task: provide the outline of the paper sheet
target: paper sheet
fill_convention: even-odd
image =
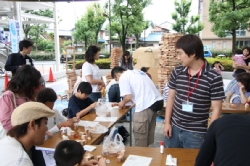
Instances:
[[[128,157],[122,166],[136,166],[134,165],[139,166],[149,166],[152,160],[152,158],[140,156],[134,155],[129,155]]]
[[[80,120],[78,123],[79,126],[88,127],[95,127],[99,122],[88,121]]]
[[[91,152],[96,149],[96,146],[88,145],[84,145],[84,150]]]
[[[46,166],[56,166],[56,164],[54,158],[54,151],[42,151],[44,159]]]
[[[116,122],[118,118],[116,117],[95,117],[97,118],[93,121],[106,122]]]

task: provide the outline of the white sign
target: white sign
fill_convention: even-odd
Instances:
[[[129,44],[133,44],[134,42],[133,38],[128,38],[128,42]]]
[[[10,40],[12,49],[12,53],[17,53],[19,50],[19,42],[21,39],[21,30],[20,23],[18,21],[14,20],[9,20],[9,24],[10,36],[11,39]]]

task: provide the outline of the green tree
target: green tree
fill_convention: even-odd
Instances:
[[[111,30],[116,33],[118,34],[118,38],[124,52],[126,49],[126,38],[128,34],[134,32],[138,32],[138,30],[132,30],[143,21],[142,16],[142,10],[146,7],[151,3],[151,0],[130,0],[126,1],[122,0],[114,0],[114,4],[111,4],[112,8],[112,15],[111,19],[112,21],[111,26]]]
[[[45,33],[45,31],[46,25],[44,24],[39,24],[37,25],[33,25],[30,30],[29,32],[29,36],[30,35],[33,42],[34,46],[36,49],[37,52],[38,50],[38,45],[39,39],[41,36],[41,35]]]
[[[25,13],[33,14],[35,15],[42,16],[46,17],[53,18],[53,11],[48,9],[44,10],[37,10],[39,11],[31,10],[26,10]],[[33,26],[38,26],[41,24],[23,24],[24,37],[26,40],[28,37],[29,33],[31,30]],[[25,19],[25,21],[31,21],[31,19]],[[34,28],[37,29],[39,28]]]
[[[104,11],[100,6],[100,4],[96,3],[94,3],[94,4],[88,7],[87,10],[86,17],[88,24],[89,28],[94,32],[95,36],[94,40],[95,44],[98,44],[98,34],[100,31],[102,26],[106,19],[103,15]]]
[[[228,33],[232,35],[232,51],[236,50],[235,49],[236,41],[236,30],[245,30],[249,28],[250,14],[249,10],[250,8],[250,1],[248,0],[229,0],[225,1],[210,0],[209,13],[209,20],[212,24],[213,22],[212,28],[211,30],[219,37],[226,37]]]
[[[190,20],[188,16],[191,10],[190,9],[192,2],[191,0],[180,0],[180,2],[179,2],[176,0],[175,1],[174,3],[175,7],[175,11],[177,12],[172,13],[172,19],[176,22],[172,25],[174,30],[183,34],[196,34],[201,31],[204,27],[204,26],[200,21],[200,17],[199,15],[193,16],[190,17]]]
[[[142,34],[143,30],[147,29],[149,27],[148,23],[149,25],[149,21],[141,21],[143,20],[143,15],[141,14],[142,16],[137,18],[137,19],[139,20],[137,21],[137,24],[132,24],[133,27],[131,27],[131,33],[136,39],[135,47],[138,48],[138,45],[139,39],[141,36],[141,32]],[[140,19],[139,19],[138,18],[142,18]]]
[[[88,20],[85,14],[83,17],[82,15],[82,18],[77,21],[75,25],[75,28],[72,35],[74,39],[75,40],[80,41],[84,41],[85,46],[85,50],[87,50],[88,45],[89,47],[89,43],[90,43],[94,40],[95,36],[95,34],[93,30],[92,30],[88,24]]]

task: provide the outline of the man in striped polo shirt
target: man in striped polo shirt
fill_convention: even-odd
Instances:
[[[210,105],[213,110],[211,122],[220,117],[222,105],[222,101],[225,97],[223,86],[222,77],[214,70],[210,66],[204,57],[203,46],[202,41],[197,36],[189,34],[181,37],[176,44],[176,48],[177,58],[181,61],[182,65],[178,66],[172,71],[168,86],[169,86],[169,93],[166,107],[164,131],[165,137],[165,147],[172,148],[200,148],[207,130],[207,125],[209,114]]]

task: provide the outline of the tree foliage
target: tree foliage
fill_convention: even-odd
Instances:
[[[29,35],[30,36],[36,49],[37,51],[38,49],[38,44],[40,36],[44,33],[45,33],[45,28],[49,26],[46,24],[23,24],[23,29],[25,36],[24,38],[27,39]],[[25,13],[33,14],[35,15],[42,16],[46,17],[53,18],[53,11],[51,10],[48,9],[44,10],[26,10]],[[32,19],[27,19],[25,20],[29,21]]]
[[[248,0],[230,0],[224,1],[210,0],[209,13],[209,20],[212,24],[213,22],[212,28],[211,30],[219,37],[226,37],[229,32],[232,36],[232,51],[234,51],[236,42],[236,30],[245,30],[249,28],[250,14],[249,10],[250,8],[250,1]]]
[[[97,44],[98,42],[98,34],[101,29],[102,26],[106,19],[103,15],[104,12],[100,5],[96,3],[95,3],[87,8],[87,12],[83,15],[81,19],[77,21],[75,25],[75,29],[73,33],[73,36],[74,40],[80,41],[84,41],[85,45],[85,48],[86,50],[89,45],[89,44],[93,43]]]
[[[186,34],[196,34],[201,31],[204,27],[204,25],[200,22],[200,18],[199,15],[188,17],[190,16],[188,16],[191,10],[190,9],[192,2],[191,0],[180,0],[180,2],[179,2],[176,0],[175,0],[174,5],[175,3],[175,8],[176,12],[172,13],[172,19],[176,22],[172,25],[174,30],[181,33]]]
[[[88,46],[92,41],[94,41],[95,36],[94,32],[90,27],[88,24],[88,21],[85,15],[83,16],[82,17],[82,18],[77,21],[75,25],[75,28],[72,35],[73,35],[74,40],[79,41],[84,41],[85,47],[86,50]]]
[[[25,13],[33,14],[35,15],[42,16],[46,17],[53,18],[53,11],[48,9],[44,10],[37,10],[39,11],[31,10],[26,10]],[[25,36],[24,38],[27,39],[30,31],[32,28],[32,27],[41,25],[39,24],[23,24],[23,29]],[[25,21],[31,21],[31,19],[25,19],[24,17]],[[37,27],[36,29],[38,29]]]
[[[95,36],[94,40],[95,44],[98,44],[98,34],[100,31],[102,26],[106,19],[103,15],[104,12],[103,7],[102,9],[100,5],[101,4],[95,3],[94,4],[88,7],[87,9],[86,18],[87,16],[88,25],[93,32],[94,32]]]
[[[128,1],[120,0],[114,0],[114,4],[111,4],[112,8],[112,15],[111,19],[112,21],[111,26],[111,30],[116,33],[118,34],[118,38],[123,50],[125,51],[126,49],[126,38],[128,34],[138,34],[142,32],[143,31],[144,23],[142,12],[143,9],[148,6],[151,2],[151,0],[126,0]]]

